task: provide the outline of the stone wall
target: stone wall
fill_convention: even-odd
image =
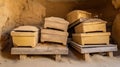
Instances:
[[[0,48],[1,50],[4,46],[8,45],[6,46],[9,46],[11,42],[10,31],[14,28],[21,25],[31,25],[40,26],[43,21],[43,19],[45,16],[46,11],[45,7],[40,4],[41,3],[34,1],[36,0],[0,0]]]

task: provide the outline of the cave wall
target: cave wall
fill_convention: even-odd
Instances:
[[[40,26],[42,24],[43,20],[44,16],[45,18],[46,13],[46,9],[45,7],[41,5],[42,4],[34,0],[0,0],[0,49],[3,49],[6,45],[6,47],[11,46],[9,45],[13,42],[11,42],[10,31],[14,28],[18,26],[25,25],[31,25]]]
[[[116,12],[114,10],[111,4],[105,3],[108,1],[112,1],[110,0],[87,0],[75,1],[71,1],[57,0],[59,1],[51,0],[0,0],[0,46],[1,50],[4,46],[11,44],[11,42],[10,31],[14,28],[18,26],[25,25],[34,25],[39,27],[39,26],[43,24],[44,18],[45,17],[55,16],[65,18],[66,15],[71,11],[76,9],[80,9],[90,11],[90,12],[98,14],[100,17],[101,18],[107,18],[106,20],[110,18],[112,18],[112,21],[114,17]],[[109,9],[109,13],[108,11]],[[109,5],[106,5],[107,4]],[[110,20],[111,22],[111,19]]]

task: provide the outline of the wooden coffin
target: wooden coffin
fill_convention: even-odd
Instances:
[[[51,28],[60,30],[65,31],[67,31],[69,23],[69,22],[63,19],[55,17],[50,17],[45,19],[44,28]]]
[[[106,22],[99,19],[91,19],[86,21],[82,23],[81,23],[75,27],[75,32],[78,33],[92,32],[106,32]]]
[[[11,32],[12,39],[13,41],[13,45],[17,47],[18,46],[27,47],[25,46],[35,47],[38,42],[38,29],[36,27],[30,26],[23,26],[19,27],[15,29]]]
[[[104,33],[85,33],[77,34],[73,34],[73,41],[79,44],[83,45],[88,44],[86,45],[95,44],[107,44],[108,46],[109,42],[109,39],[110,33],[108,32]]]
[[[70,24],[78,20],[79,19],[87,18],[85,19],[90,18],[91,18],[91,13],[85,11],[79,10],[75,10],[71,12],[67,15],[66,19],[70,22]]]
[[[41,42],[50,42],[63,43],[61,44],[66,45],[68,34],[67,32],[64,32],[50,29],[41,29]]]

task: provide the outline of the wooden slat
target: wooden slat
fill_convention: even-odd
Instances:
[[[71,40],[70,44],[73,48],[79,52],[84,54],[85,53],[90,53],[103,52],[108,52],[117,51],[117,46],[116,45],[112,45],[112,44],[108,46],[109,45],[97,45],[99,46],[94,45],[90,46],[91,45],[87,46],[89,45],[85,46],[87,45],[83,46],[78,44],[72,41]]]
[[[64,54],[62,55],[66,54],[64,55],[68,54],[68,48],[65,46],[64,46],[57,44],[38,44],[40,45],[34,48],[29,48],[25,47],[27,48],[23,47],[13,47],[11,50],[11,54],[20,55],[18,54],[23,54],[32,55],[30,54],[35,55],[38,54],[36,55],[43,54],[41,55],[48,54]]]
[[[117,51],[117,47],[116,46],[114,47],[101,47],[89,48],[81,48],[81,53],[91,53],[104,52],[108,52]]]

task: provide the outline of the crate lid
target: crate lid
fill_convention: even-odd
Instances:
[[[91,13],[83,10],[75,10],[71,12],[66,16],[68,16],[75,13],[79,13],[80,15],[80,13],[84,14],[88,14],[91,15]]]
[[[36,27],[34,26],[21,26],[16,28],[12,31],[25,31],[23,32],[28,31],[34,32],[40,30]]]
[[[108,22],[101,19],[95,18],[92,19],[89,19],[84,21],[84,22],[81,23],[86,24],[97,24],[102,23],[106,23]]]
[[[45,22],[50,22],[48,21],[52,22],[55,22],[68,24],[70,23],[64,19],[57,17],[47,17],[46,19],[45,17]]]

